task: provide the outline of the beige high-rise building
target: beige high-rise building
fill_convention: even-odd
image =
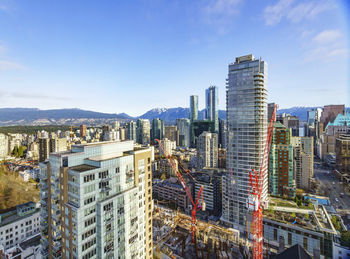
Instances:
[[[291,143],[293,147],[294,161],[294,171],[296,183],[296,187],[306,190],[310,189],[310,181],[314,174],[314,160],[313,141],[313,137],[291,137]]]
[[[67,149],[67,139],[65,138],[60,138],[54,137],[56,138],[51,138],[50,141],[49,146],[50,144],[50,153],[56,152],[60,152],[68,150]]]
[[[202,169],[206,167],[211,168],[216,168],[218,165],[218,134],[214,133],[206,132],[204,132],[198,137],[197,142],[197,157],[198,169]]]
[[[73,145],[70,151],[53,153],[48,161],[40,164],[41,169],[40,178],[41,190],[40,190],[42,238],[42,258],[79,258],[83,259],[98,258],[153,258],[152,239],[152,183],[151,166],[152,152],[151,148],[134,148],[134,141],[123,141],[121,142],[105,142],[77,145]]]

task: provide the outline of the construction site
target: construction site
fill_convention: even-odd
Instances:
[[[244,247],[243,240],[240,239],[240,235],[238,230],[236,230],[219,226],[213,223],[197,220],[196,225],[195,238],[193,243],[192,240],[191,225],[192,227],[191,217],[185,214],[179,212],[156,206],[153,216],[153,229],[154,251],[154,257],[160,259],[175,258],[179,259],[204,258],[212,259],[217,258],[231,259],[236,258],[245,258]]]
[[[189,170],[176,161],[166,149],[160,140],[156,139],[159,145],[159,148],[165,156],[176,174],[179,181],[186,193],[190,201],[191,213],[191,217],[181,213],[164,209],[159,206],[156,207],[153,216],[153,226],[154,254],[156,258],[222,258],[226,259],[237,258],[245,258],[244,253],[249,259],[250,255],[247,239],[240,241],[239,230],[227,229],[211,223],[198,220],[196,216],[197,212],[206,210],[206,204],[203,197],[203,185],[198,189],[197,194],[192,195],[191,191],[184,179],[184,175],[190,176],[195,181],[196,181]],[[267,163],[276,117],[277,105],[275,105],[268,129],[267,137],[261,157],[260,170],[251,169],[249,172],[249,193],[247,205],[252,218],[248,223],[250,230],[250,236],[253,242],[252,249],[252,255],[254,259],[263,259],[264,252],[263,241],[263,217],[262,194],[264,174],[264,168],[267,167]],[[261,80],[262,75],[258,73],[257,81]]]

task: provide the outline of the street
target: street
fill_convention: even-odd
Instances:
[[[343,183],[341,183],[339,179],[337,179],[333,173],[333,169],[323,166],[321,162],[315,160],[314,165],[314,175],[315,179],[317,179],[320,184],[320,189],[325,191],[325,192],[330,199],[331,205],[337,210],[350,210],[350,196],[345,192]]]

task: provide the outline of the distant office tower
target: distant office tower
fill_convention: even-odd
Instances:
[[[190,147],[190,126],[191,124],[189,119],[177,119],[176,122],[179,133],[179,146],[182,147]]]
[[[299,118],[297,116],[285,115],[287,116],[283,116],[283,120],[282,124],[288,128],[292,130],[292,136],[299,136]]]
[[[249,192],[249,171],[253,169],[259,171],[262,160],[262,156],[267,137],[267,75],[267,62],[254,59],[253,54],[236,58],[235,63],[229,65],[226,97],[227,127],[228,140],[227,149],[227,169],[229,173],[224,177],[223,186],[223,208],[222,221],[228,225],[244,231],[247,221],[247,200]],[[265,178],[259,180],[262,191],[261,201],[266,208],[268,200],[267,194],[268,192],[268,185],[267,164],[262,170]]]
[[[159,139],[160,140],[164,138],[164,124],[162,120],[158,118],[156,118],[152,120],[151,137],[152,144],[153,143],[155,143],[155,139]]]
[[[120,139],[119,134],[119,130],[111,129],[113,130],[108,131],[104,131],[103,138],[104,141],[119,141]]]
[[[5,159],[7,156],[9,152],[8,143],[8,139],[7,135],[0,133],[0,159]]]
[[[119,121],[115,121],[115,123],[114,121],[112,126],[114,130],[119,130],[120,125]]]
[[[68,150],[67,149],[67,139],[65,138],[59,138],[55,137],[57,138],[51,138],[49,142],[50,149],[50,153],[56,152],[60,152]]]
[[[87,133],[87,129],[86,125],[80,125],[80,137],[84,138],[84,136],[85,138]]]
[[[119,137],[121,141],[127,140],[126,139],[126,129],[124,128],[119,128]]]
[[[336,140],[335,150],[336,154],[336,169],[337,169],[339,173],[347,175],[346,176],[346,178],[348,178],[350,174],[350,134],[340,134],[340,135]]]
[[[179,142],[179,132],[177,128],[177,126],[165,126],[164,129],[164,138],[166,138],[172,141],[175,141],[177,145]]]
[[[291,143],[293,147],[294,163],[294,168],[296,184],[296,187],[305,190],[309,190],[310,186],[310,181],[314,174],[314,162],[313,137],[291,137]]]
[[[226,124],[225,120],[219,119],[219,147],[224,148],[226,148],[226,132],[227,134],[226,128]]]
[[[293,171],[293,147],[290,143],[290,130],[283,125],[279,122],[276,122],[275,125],[270,151],[269,160],[269,191],[272,195],[276,195],[285,197],[294,198],[295,196],[295,183]]]
[[[217,134],[219,131],[219,123],[218,104],[218,88],[215,86],[211,86],[207,89],[206,90],[206,103],[205,116],[207,120],[215,121],[214,122],[214,129]]]
[[[50,139],[48,138],[39,138],[39,162],[42,162],[49,158],[50,148]]]
[[[160,141],[164,148],[164,150],[166,153],[165,155],[162,150],[163,149],[159,149],[160,155],[162,156],[166,156],[166,154],[171,155],[172,155],[172,150],[175,150],[176,148],[176,142],[174,141],[172,141],[166,138],[165,138],[161,140]]]
[[[190,96],[190,118],[191,122],[194,121],[198,120],[198,97],[197,95],[194,95]]]
[[[216,133],[204,132],[198,137],[197,148],[197,157],[198,169],[209,168],[216,168],[218,165],[218,134]]]
[[[136,122],[132,121],[130,121],[130,122],[126,124],[126,138],[129,140],[134,140],[132,141],[136,142],[137,136],[136,138],[137,134],[137,129]]]
[[[84,259],[93,258],[152,258],[152,211],[151,152],[150,148],[134,149],[134,141],[126,141],[122,142],[106,142],[81,145],[73,145],[70,151],[52,154],[49,161],[40,164],[41,169],[40,180],[42,243],[42,254],[44,258],[80,258]]]
[[[137,143],[144,145],[150,144],[151,139],[150,134],[150,121],[147,119],[138,119],[137,122],[137,135],[136,137]]]
[[[201,134],[206,131],[214,133],[215,131],[215,126],[213,121],[207,120],[196,120],[198,121],[193,121],[191,124],[191,129],[190,127],[191,133],[191,146],[192,148],[196,148],[197,144],[197,139],[199,136]]]

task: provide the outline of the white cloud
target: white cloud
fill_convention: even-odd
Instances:
[[[205,22],[209,24],[218,26],[218,29],[219,33],[225,33],[228,29],[228,25],[232,23],[232,19],[238,15],[239,13],[239,5],[241,2],[241,0],[211,0],[209,4],[207,5],[202,9]]]
[[[323,44],[326,43],[330,43],[335,41],[339,39],[342,35],[340,31],[338,30],[325,30],[316,35],[313,39],[314,42],[317,43]]]
[[[334,4],[327,0],[310,1],[297,3],[293,0],[279,0],[275,5],[271,5],[266,7],[263,14],[266,25],[272,26],[277,24],[284,18],[293,23],[298,23],[305,19],[309,19],[309,20],[314,18],[319,14],[330,9],[334,8]]]
[[[344,46],[345,39],[343,39],[342,33],[338,30],[325,30],[320,32],[313,37],[311,41],[309,41],[308,48],[305,54],[305,61],[309,62],[316,61],[322,61],[327,62],[332,61],[336,59],[343,58],[347,58],[349,53],[349,49]]]
[[[276,4],[271,6],[267,6],[264,11],[264,15],[265,23],[268,25],[274,25],[280,22],[283,16],[285,16],[287,10],[291,8],[290,7],[292,3],[295,0],[281,0]]]
[[[24,66],[18,63],[12,61],[0,60],[0,71],[3,70],[1,71],[16,70],[22,70],[27,69]]]
[[[328,62],[333,61],[338,58],[348,57],[349,51],[347,48],[338,47],[333,45],[331,46],[322,46],[314,48],[307,52],[304,59],[306,62],[321,61]]]

